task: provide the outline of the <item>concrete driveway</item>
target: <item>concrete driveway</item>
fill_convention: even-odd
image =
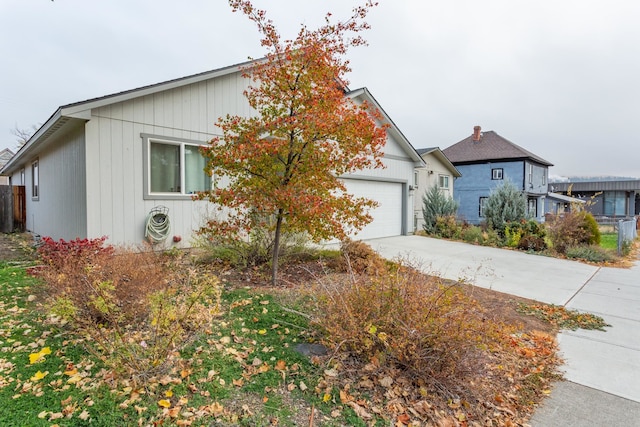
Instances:
[[[519,296],[600,315],[612,326],[606,332],[581,330],[561,332],[558,337],[561,354],[565,361],[563,368],[567,382],[559,383],[531,420],[533,426],[626,426],[636,424],[640,418],[640,265],[637,261],[630,269],[602,268],[571,261],[527,254],[515,251],[478,246],[418,236],[399,236],[365,241],[383,256],[390,259],[403,257],[417,264],[426,272],[450,279],[463,279],[475,285]]]

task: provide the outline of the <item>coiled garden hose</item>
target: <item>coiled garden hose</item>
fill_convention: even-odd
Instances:
[[[145,237],[150,243],[155,244],[160,243],[166,240],[170,233],[170,220],[168,214],[168,209],[163,207],[152,209],[148,215],[146,220]]]

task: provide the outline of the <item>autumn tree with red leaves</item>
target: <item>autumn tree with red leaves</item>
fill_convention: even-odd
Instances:
[[[383,167],[381,160],[386,139],[386,126],[380,124],[382,119],[380,112],[367,103],[356,103],[348,96],[345,75],[350,71],[349,62],[343,58],[349,48],[366,44],[360,33],[370,27],[364,20],[374,3],[370,2],[354,9],[351,18],[343,22],[331,23],[331,14],[326,15],[324,25],[313,31],[302,25],[295,40],[283,40],[264,10],[256,9],[249,0],[229,0],[234,12],[240,11],[256,24],[267,52],[265,58],[252,62],[243,69],[243,76],[251,79],[252,83],[244,94],[257,115],[251,117],[227,116],[217,120],[223,135],[212,139],[202,152],[207,160],[207,170],[215,176],[227,176],[229,183],[199,196],[226,210],[226,219],[209,221],[205,228],[208,232],[240,235],[258,227],[267,227],[275,233],[272,248],[272,283],[276,283],[281,233],[307,233],[315,241],[334,238],[345,238],[349,230],[359,230],[372,220],[368,211],[377,205],[374,201],[349,195],[340,176],[364,169]]]

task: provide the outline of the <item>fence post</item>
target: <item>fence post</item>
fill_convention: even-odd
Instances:
[[[622,255],[623,244],[624,246],[625,241],[633,241],[637,236],[636,223],[636,219],[626,220],[618,220],[618,243],[617,247],[618,251],[618,255]]]

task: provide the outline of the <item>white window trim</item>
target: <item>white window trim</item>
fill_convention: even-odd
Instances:
[[[528,179],[529,184],[533,184],[533,164],[529,164],[529,175]]]
[[[445,189],[449,189],[449,177],[448,175],[440,174],[438,177],[438,184],[439,188]],[[446,186],[441,185],[442,180],[443,181],[446,181]]]
[[[185,186],[185,171],[184,162],[185,156],[184,149],[185,145],[196,146],[207,146],[202,141],[198,141],[186,139],[141,133],[141,137],[143,142],[143,200],[191,200],[194,194],[183,193]],[[180,172],[181,192],[172,192],[168,193],[160,192],[150,192],[151,181],[150,154],[150,146],[152,142],[170,145],[180,145],[180,162],[181,160]]]
[[[503,168],[492,168],[491,170],[492,176],[492,180],[503,180],[504,178],[504,172]]]
[[[37,158],[31,162],[31,184],[32,200],[38,201],[40,196],[41,190],[40,185],[40,181],[39,177],[40,175],[39,158]]]
[[[484,211],[484,206],[483,206],[486,202],[488,198],[489,197],[480,197],[479,200],[479,207],[478,214],[480,218],[485,218]]]

